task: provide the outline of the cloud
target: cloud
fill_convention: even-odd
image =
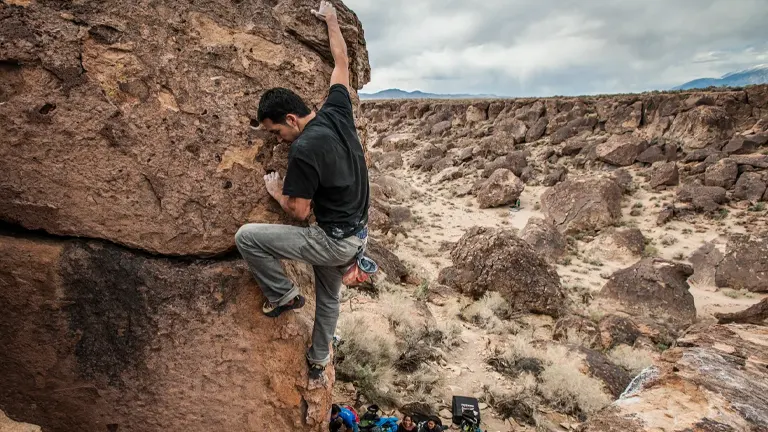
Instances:
[[[362,19],[372,66],[372,80],[364,91],[375,91],[391,87],[446,93],[490,93],[513,96],[626,92],[669,88],[695,78],[714,77],[759,63],[765,63],[768,58],[768,10],[764,0],[646,0],[642,2],[619,0],[488,0],[481,2],[450,0],[388,0],[344,0]]]

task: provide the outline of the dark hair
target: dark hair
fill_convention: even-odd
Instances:
[[[340,413],[340,409],[339,405],[335,404],[332,405],[332,409],[331,411],[333,415]]]
[[[267,119],[274,123],[285,123],[286,115],[293,114],[299,117],[305,117],[312,112],[301,97],[289,89],[277,87],[267,90],[261,97],[259,103],[257,116],[260,123]]]

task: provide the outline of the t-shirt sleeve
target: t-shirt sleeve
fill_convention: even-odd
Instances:
[[[299,157],[293,156],[289,161],[283,188],[283,194],[289,197],[297,198],[312,199],[319,185],[319,172],[315,165]]]
[[[333,109],[352,117],[353,113],[353,109],[351,99],[347,87],[341,84],[334,84],[331,88],[322,109]]]

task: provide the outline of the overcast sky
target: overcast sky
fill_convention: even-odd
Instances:
[[[669,88],[697,78],[718,77],[728,72],[768,62],[768,0],[365,0],[344,0],[358,15],[363,24],[372,68],[372,79],[363,91],[372,92],[388,88],[444,93],[488,93],[506,96],[536,96],[631,92]]]

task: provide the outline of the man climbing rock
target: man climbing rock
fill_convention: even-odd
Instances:
[[[335,65],[332,73],[329,94],[322,108],[316,112],[312,111],[298,95],[288,89],[274,88],[264,92],[259,104],[258,120],[263,128],[274,134],[280,142],[290,143],[288,166],[284,181],[276,172],[264,176],[266,190],[290,216],[303,221],[309,219],[312,204],[317,224],[307,227],[267,224],[246,224],[239,229],[235,238],[237,246],[266,298],[262,313],[275,318],[285,311],[301,308],[305,301],[298,288],[283,273],[279,260],[288,259],[306,262],[313,266],[315,278],[316,310],[311,346],[307,354],[310,380],[321,379],[330,358],[330,344],[335,331],[340,309],[339,294],[344,271],[364,248],[367,237],[369,198],[368,174],[363,150],[356,132],[349,90],[349,77],[347,48],[340,29],[335,8],[328,1],[321,1],[319,10],[311,12],[327,24],[330,46]]]

